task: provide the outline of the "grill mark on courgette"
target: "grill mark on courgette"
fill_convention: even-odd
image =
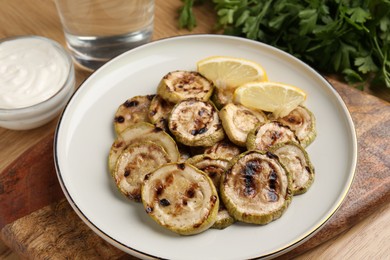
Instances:
[[[273,202],[274,202],[278,201],[279,197],[278,193],[279,191],[279,186],[278,177],[276,171],[273,169],[272,169],[268,177],[269,184],[268,184],[270,189],[268,191],[268,201]],[[270,167],[272,167],[273,168],[271,164]]]
[[[153,212],[154,208],[152,206],[148,205],[149,206],[146,206],[145,210],[147,214],[149,214]]]
[[[301,125],[302,123],[302,119],[300,117],[293,114],[289,114],[291,115],[287,115],[286,117],[282,118],[288,122],[288,123],[296,125]]]
[[[139,105],[139,101],[135,100],[129,101],[130,100],[126,100],[123,105],[128,108],[137,106]]]
[[[171,204],[169,200],[165,198],[159,200],[159,204],[164,207],[170,206]]]
[[[125,120],[123,116],[118,116],[114,118],[114,122],[121,123],[123,123]]]
[[[254,159],[247,162],[246,162],[244,170],[243,168],[244,182],[244,195],[247,196],[254,196],[256,192],[256,184],[254,181],[254,176],[258,174],[262,170],[261,161],[257,159]]]
[[[267,151],[266,154],[270,159],[278,159],[278,156],[271,152]]]
[[[184,171],[186,166],[184,163],[179,163],[181,164],[177,164],[177,168],[180,170]]]
[[[159,127],[155,126],[153,130],[150,132],[157,133],[164,131],[164,130]]]
[[[213,179],[217,176],[221,175],[224,170],[222,168],[215,165],[209,165],[207,166],[199,169],[207,173],[210,178]]]
[[[148,95],[146,96],[150,102],[151,100],[152,102],[153,98],[157,95],[154,94],[152,95]]]
[[[203,128],[191,130],[191,134],[195,136],[201,134],[203,134],[208,131],[208,128],[206,127],[201,127]]]

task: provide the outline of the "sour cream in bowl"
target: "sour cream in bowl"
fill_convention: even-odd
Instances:
[[[50,39],[38,36],[21,36],[0,40],[0,127],[17,130],[22,130],[35,128],[44,125],[56,117],[62,110],[73,93],[75,86],[75,74],[72,60],[69,55],[61,45]]]

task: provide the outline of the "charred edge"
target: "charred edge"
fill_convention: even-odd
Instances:
[[[201,170],[207,173],[209,177],[213,179],[217,176],[220,175],[218,174],[222,172],[225,170],[220,167],[216,165],[210,165],[203,167]]]
[[[154,208],[151,206],[146,206],[145,210],[147,214],[149,214],[153,212]]]
[[[116,142],[115,142],[113,146],[116,148],[120,148],[124,146],[125,145],[126,145],[124,141],[118,141]]]
[[[231,168],[225,171],[225,176],[222,175],[223,184],[226,185],[228,182],[228,178],[230,174],[231,176]]]
[[[224,140],[217,145],[223,148],[229,148],[230,145],[228,141],[226,140]]]
[[[177,122],[176,124],[175,122],[171,124],[171,130],[173,131],[177,130],[178,127]]]
[[[212,179],[214,179],[217,175],[218,177],[218,172],[214,171],[208,171],[208,176]]]
[[[121,123],[123,123],[125,120],[123,116],[118,116],[114,118],[114,122]]]
[[[273,123],[279,127],[284,128],[290,128],[284,124],[283,123],[278,121],[274,121]]]
[[[134,200],[135,201],[140,202],[142,200],[141,197],[139,190],[134,192],[136,193],[133,195],[134,194],[129,195],[130,199]]]
[[[160,106],[164,109],[168,108],[168,107],[172,106],[172,104],[166,100],[161,98],[159,99],[160,103]]]
[[[222,129],[222,123],[219,123],[215,125],[215,130],[219,130]],[[227,148],[227,145],[226,146]]]
[[[204,78],[199,72],[195,71],[192,71],[189,73],[195,76],[198,76]]]
[[[139,101],[135,100],[127,100],[124,102],[124,106],[128,108],[130,107],[134,107],[139,105]]]
[[[157,114],[157,109],[154,109],[150,111],[149,114],[151,116],[153,116]]]
[[[197,102],[199,102],[206,103],[196,98],[192,97],[190,98],[189,98],[182,102],[184,103],[181,104],[187,105],[185,104],[192,105]]]
[[[214,158],[213,158],[209,155],[205,155],[203,158],[203,160],[214,160]]]
[[[278,159],[278,156],[275,154],[271,152],[267,151],[266,153],[267,157],[269,157],[271,159]]]
[[[193,225],[193,228],[199,228],[201,225],[201,223],[197,223]]]
[[[181,164],[177,164],[177,168],[181,170],[185,170],[186,167],[184,163],[179,163]]]
[[[147,181],[150,177],[151,173],[149,173],[144,176],[144,181]]]
[[[155,126],[155,128],[153,130],[154,133],[159,133],[157,132],[165,131],[163,129],[157,126]]]
[[[231,167],[230,169],[226,170],[225,173],[226,175],[230,175],[232,171]]]
[[[156,95],[148,95],[146,96],[149,101],[152,101],[153,99]]]
[[[201,134],[203,134],[207,132],[208,130],[208,128],[206,127],[204,127],[200,129],[195,129],[191,131],[191,134],[194,136]]]
[[[159,122],[161,122],[159,123],[165,127],[167,127],[168,123],[167,119],[165,118],[160,118]]]
[[[170,72],[164,76],[163,79],[165,80],[169,78],[172,74],[172,72]]]

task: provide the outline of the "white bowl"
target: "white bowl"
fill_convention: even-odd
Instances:
[[[75,84],[75,75],[73,62],[70,56],[61,45],[54,41],[44,37],[38,36],[19,36],[0,40],[0,45],[6,42],[16,41],[28,39],[33,39],[48,43],[58,52],[59,56],[62,56],[67,68],[66,79],[56,92],[47,99],[28,106],[13,108],[5,108],[0,106],[0,127],[16,130],[25,130],[35,128],[43,125],[47,123],[57,116],[62,110],[74,92]],[[27,94],[25,98],[29,98]]]

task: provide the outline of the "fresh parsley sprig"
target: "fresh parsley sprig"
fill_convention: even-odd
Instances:
[[[301,0],[212,0],[218,19],[218,27],[223,29],[224,33],[248,38],[266,43],[286,51],[301,59],[321,71],[343,74],[348,83],[368,81],[373,82],[383,82],[390,89],[390,0],[313,0],[309,1]],[[191,19],[186,23],[184,18],[179,22],[180,26],[191,29],[197,24],[193,13]],[[181,13],[192,13],[193,1],[185,0]]]

